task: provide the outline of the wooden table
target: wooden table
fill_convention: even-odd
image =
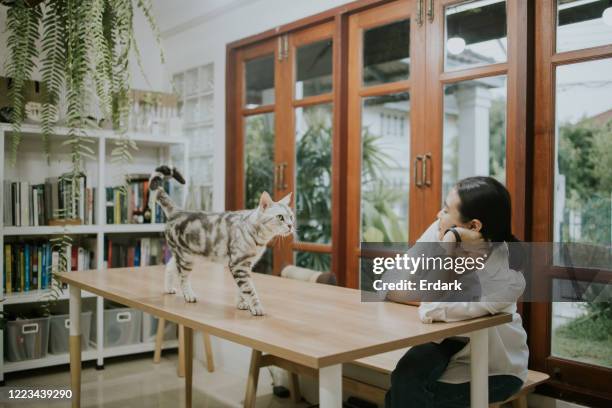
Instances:
[[[253,317],[249,312],[236,309],[237,291],[236,286],[228,271],[221,265],[203,262],[197,264],[192,274],[192,285],[198,299],[198,303],[186,303],[180,295],[163,294],[164,266],[85,271],[59,274],[59,279],[70,286],[70,365],[74,407],[80,406],[80,369],[81,365],[80,334],[81,289],[117,302],[185,326],[185,374],[187,407],[191,406],[193,329],[198,330],[319,370],[319,398],[321,408],[342,407],[342,364],[361,358],[457,335],[469,335],[472,348],[479,351],[471,354],[471,407],[488,407],[488,349],[487,328],[511,321],[511,315],[503,314],[454,323],[422,324],[414,307],[388,302],[362,303],[358,290],[299,281],[254,273],[254,281],[266,313],[264,317]]]

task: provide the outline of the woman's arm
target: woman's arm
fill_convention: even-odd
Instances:
[[[505,282],[500,282],[499,290],[482,297],[481,301],[477,302],[422,302],[419,307],[419,316],[422,322],[427,323],[431,323],[437,321],[451,322],[500,313],[505,311],[509,311],[512,306],[516,305],[516,301],[520,298],[525,288],[525,281],[522,273],[508,269],[507,272],[512,278]]]
[[[439,221],[435,220],[426,230],[411,248],[407,251],[408,257],[417,257],[424,251],[422,245],[419,249],[419,243],[439,242],[438,235],[438,225]],[[417,305],[421,302],[414,301],[414,294],[409,293],[406,291],[387,291],[382,298],[395,302],[407,304]],[[383,282],[398,282],[403,279],[409,280],[414,278],[415,276],[404,271],[390,270],[383,275]]]

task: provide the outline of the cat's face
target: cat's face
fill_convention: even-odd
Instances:
[[[275,203],[267,192],[263,192],[260,198],[259,207],[258,209],[260,222],[273,232],[275,236],[279,235],[283,236],[292,235],[295,231],[295,217],[290,206],[291,193]]]

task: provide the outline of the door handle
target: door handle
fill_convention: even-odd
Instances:
[[[283,37],[284,56],[284,59],[287,59],[289,54],[289,47],[288,38],[288,34],[285,34]]]
[[[280,169],[281,165],[279,164],[274,166],[274,185],[276,190],[280,190],[281,189],[280,178]]]
[[[279,36],[278,39],[278,50],[277,57],[278,61],[282,61],[283,57],[283,41],[282,36]]]
[[[430,23],[433,22],[434,18],[434,11],[433,0],[428,0],[428,5],[427,14],[428,20]]]
[[[423,156],[421,155],[417,155],[414,160],[414,178],[415,186],[419,188],[423,186],[422,172],[421,175],[421,179],[419,179],[418,171],[420,166],[422,170],[422,166],[423,165],[419,166],[419,160],[422,164],[423,162]]]
[[[423,1],[425,0],[418,0],[417,2],[417,6],[416,21],[418,25],[418,26],[422,26],[423,22]]]
[[[286,169],[288,166],[288,162],[284,162],[279,165],[280,167],[280,190],[285,190],[289,187],[288,186],[286,182]]]
[[[423,180],[423,184],[428,187],[432,186],[431,176],[431,172],[428,173],[428,162],[430,162],[432,158],[432,154],[430,153],[426,153],[423,157],[422,168],[423,166],[422,176]]]

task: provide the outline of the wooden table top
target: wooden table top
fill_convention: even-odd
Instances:
[[[510,322],[512,316],[504,314],[451,323],[422,324],[419,320],[416,307],[388,302],[361,302],[360,290],[299,281],[254,273],[253,278],[266,314],[262,317],[251,316],[250,311],[236,310],[237,288],[228,270],[221,265],[207,262],[199,262],[194,265],[191,280],[198,302],[186,303],[179,292],[175,295],[163,294],[164,266],[84,271],[58,274],[60,280],[117,302],[222,338],[314,368],[352,361],[361,358]]]

